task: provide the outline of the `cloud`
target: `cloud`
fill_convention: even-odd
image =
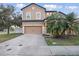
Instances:
[[[57,8],[58,9],[62,8],[62,5],[56,5],[50,4],[52,5],[46,4],[43,6],[48,10],[52,10]]]
[[[18,3],[20,4],[16,4],[16,7],[21,8],[22,8],[26,5],[24,4]]]
[[[79,7],[77,6],[65,6],[66,9],[71,10],[77,10]]]

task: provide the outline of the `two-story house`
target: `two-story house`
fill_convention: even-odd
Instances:
[[[33,3],[29,4],[30,5],[23,7],[25,8],[20,9],[22,10],[22,21],[23,33],[26,34],[43,34],[47,32],[46,30],[45,19],[45,18],[49,16],[53,13],[55,13],[58,11],[46,11],[46,8],[45,8],[34,3]],[[60,12],[57,13],[60,13],[64,15],[64,13]]]

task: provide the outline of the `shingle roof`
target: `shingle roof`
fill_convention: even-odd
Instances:
[[[45,9],[45,13],[46,12],[58,12],[58,11],[46,11],[46,10],[47,9],[35,3],[32,3],[28,5],[21,9],[22,10],[33,4],[34,4],[44,9]],[[67,15],[64,13],[59,11],[60,14]]]

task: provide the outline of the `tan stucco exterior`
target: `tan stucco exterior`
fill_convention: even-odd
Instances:
[[[45,19],[45,9],[39,7],[34,4],[31,4],[33,5],[26,7],[28,8],[23,9],[22,21],[23,20],[27,20],[26,17],[26,13],[30,12],[31,14],[31,19],[29,20],[41,20]],[[40,12],[41,14],[41,19],[36,19],[36,12]]]
[[[44,26],[44,23],[42,22],[22,22],[22,25],[25,26]]]
[[[31,13],[31,19],[29,19],[29,20],[44,20],[46,16],[45,9],[38,6],[34,4],[33,4],[23,9],[22,11],[22,20],[28,20],[28,19],[26,19],[26,13],[30,12]],[[46,29],[44,24],[44,22],[22,22],[23,32],[25,34],[26,29],[30,33],[29,31],[29,28],[30,28],[30,31],[34,30],[34,28],[37,29],[35,31],[37,30],[39,32],[39,30],[40,30],[40,32],[42,32],[42,35],[43,33],[46,33]],[[41,19],[36,19],[36,13],[39,12],[41,13]],[[34,27],[34,28],[31,27]],[[26,27],[26,28],[25,28]],[[40,27],[40,28],[39,28]],[[41,30],[40,29],[41,29]]]

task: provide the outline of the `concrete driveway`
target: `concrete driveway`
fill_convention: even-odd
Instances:
[[[20,51],[23,51],[24,48],[26,51],[25,47],[28,47],[26,48],[30,47],[34,47],[32,46],[36,47],[43,46],[47,46],[47,45],[45,41],[43,36],[41,35],[30,34],[27,34],[20,36],[8,41],[1,43],[0,44],[0,55],[16,55],[20,54]],[[29,51],[28,49],[27,52]],[[30,49],[31,48],[29,48],[29,49]]]
[[[60,56],[65,55],[63,56],[73,55],[78,56],[79,54],[79,46],[47,46],[47,45],[43,36],[41,35],[28,34],[20,36],[8,41],[1,43],[0,44],[0,57],[1,55],[4,56],[18,56],[16,55],[23,56],[52,56],[57,55],[55,56],[59,55],[58,56],[62,55]]]

